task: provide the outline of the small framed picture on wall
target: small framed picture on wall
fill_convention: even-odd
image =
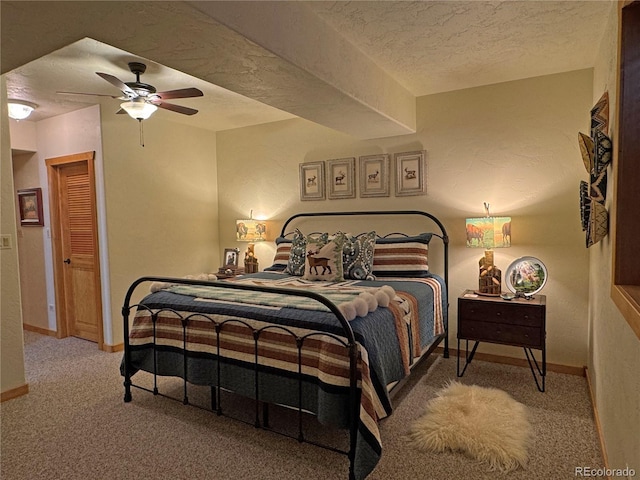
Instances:
[[[359,171],[360,197],[386,197],[390,195],[389,154],[378,154],[380,155],[359,156]]]
[[[403,196],[422,195],[426,194],[426,151],[419,151],[399,153],[395,154],[396,186],[395,196]]]
[[[328,172],[327,176],[328,182],[328,199],[338,199],[355,198],[356,194],[355,185],[355,156],[349,158],[345,158],[328,160]]]
[[[17,191],[20,216],[20,224],[23,226],[44,226],[42,197],[41,188],[31,188],[29,189],[21,189]]]
[[[315,162],[303,163],[299,165],[300,187],[300,198],[302,201],[311,200],[325,200],[325,187],[324,162],[320,161],[321,162]]]

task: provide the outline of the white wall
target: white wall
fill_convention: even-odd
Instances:
[[[640,341],[610,298],[610,290],[612,279],[612,235],[608,235],[599,243],[590,248],[589,303],[589,324],[590,350],[589,373],[595,395],[595,400],[604,436],[609,464],[613,468],[624,468],[628,466],[640,473],[640,391]],[[616,104],[617,86],[617,71],[618,23],[617,6],[613,4],[607,23],[607,29],[599,49],[594,74],[593,104],[599,99],[603,92],[608,91],[610,100],[610,136],[614,139],[618,124]],[[615,214],[613,200],[615,196],[612,167],[608,167],[607,205],[611,217]],[[618,149],[614,143],[614,153]]]
[[[513,248],[496,250],[496,264],[504,271],[513,259],[526,255],[538,256],[549,270],[549,281],[543,293],[547,294],[547,344],[548,362],[584,367],[587,363],[588,254],[580,224],[578,201],[578,186],[584,170],[577,142],[577,131],[588,131],[592,92],[592,70],[584,70],[422,97],[417,100],[417,134],[362,141],[301,119],[290,120],[218,133],[218,164],[220,196],[220,248],[242,245],[235,242],[234,219],[247,216],[252,208],[255,216],[273,219],[276,231],[289,215],[301,211],[420,209],[432,212],[443,220],[451,238],[451,285],[450,340],[456,339],[456,298],[464,289],[477,287],[478,263],[482,250],[466,248],[464,217],[483,215],[482,202],[490,202],[492,214],[513,216]],[[399,197],[300,202],[298,168],[299,163],[379,153],[395,153],[423,149],[427,151],[427,196]],[[255,250],[263,268],[271,263],[274,248],[258,243]],[[482,344],[483,351],[521,357],[521,349]]]

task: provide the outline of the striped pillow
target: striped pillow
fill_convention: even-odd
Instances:
[[[276,246],[276,252],[274,258],[273,263],[270,267],[263,269],[266,271],[284,271],[288,264],[289,259],[292,246],[292,240],[288,239],[284,237],[279,237],[275,240]]]
[[[377,277],[429,277],[428,260],[428,245],[432,235],[431,233],[422,233],[415,236],[384,238],[377,238],[375,246],[373,268],[373,274]]]

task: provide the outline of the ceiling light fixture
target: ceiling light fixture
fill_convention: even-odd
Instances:
[[[12,99],[8,101],[8,114],[10,118],[17,120],[23,120],[27,118],[37,107],[37,105],[33,103],[21,100],[16,100]]]
[[[137,120],[146,120],[159,108],[155,105],[145,102],[144,98],[137,97],[121,104],[121,108],[127,112],[131,117]]]

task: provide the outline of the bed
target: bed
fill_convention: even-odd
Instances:
[[[392,413],[392,395],[407,379],[414,367],[444,342],[444,356],[448,358],[448,238],[443,224],[434,215],[419,211],[301,213],[287,219],[277,240],[275,260],[265,271],[229,279],[142,277],[131,284],[122,308],[125,343],[121,372],[124,377],[125,402],[132,401],[132,386],[160,396],[157,377],[177,377],[182,379],[182,403],[189,404],[189,385],[208,386],[211,391],[211,409],[220,415],[225,414],[222,394],[228,392],[253,400],[256,427],[271,429],[268,413],[269,404],[294,410],[298,428],[293,437],[306,442],[302,418],[313,414],[320,424],[344,428],[348,433],[348,448],[341,450],[329,445],[315,444],[348,455],[350,479],[364,479],[375,467],[383,451],[377,422]],[[335,218],[366,221],[367,231],[356,235],[333,229],[308,233],[291,225],[317,220],[326,222]],[[419,230],[419,234],[380,233],[372,227],[384,219],[386,225],[404,222]],[[135,305],[130,304],[135,291],[141,284],[149,284],[150,293]],[[153,388],[132,382],[139,371],[153,375]],[[441,271],[439,275],[432,272],[434,263]]]

